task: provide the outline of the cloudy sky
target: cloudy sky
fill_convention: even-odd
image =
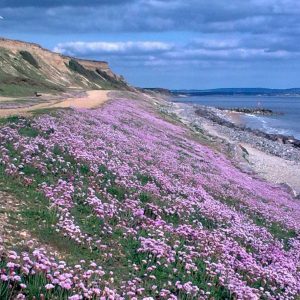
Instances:
[[[115,72],[124,75],[131,84],[146,87],[189,88],[238,87],[300,87],[300,1],[292,0],[121,0],[0,0],[0,32],[0,36],[40,43],[44,47],[66,54],[91,59],[107,60]]]

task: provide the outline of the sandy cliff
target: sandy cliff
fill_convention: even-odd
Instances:
[[[103,61],[92,61],[74,58],[55,53],[43,48],[36,44],[0,38],[0,95],[9,96],[15,96],[30,95],[35,91],[49,92],[62,91],[69,89],[122,89],[126,90],[130,88],[121,76],[116,75],[109,67],[108,63]]]

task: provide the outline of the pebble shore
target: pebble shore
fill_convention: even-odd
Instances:
[[[177,114],[192,125],[195,125],[205,130],[204,125],[212,126],[218,133],[227,137],[232,141],[246,143],[266,153],[292,161],[300,162],[300,148],[296,147],[292,144],[284,143],[280,140],[271,140],[268,135],[258,131],[244,128],[243,126],[237,125],[232,122],[226,112],[215,108],[206,106],[177,103],[171,105],[170,108],[172,112]]]
[[[221,146],[221,151],[229,154],[237,165],[245,172],[249,172],[260,177],[270,182],[284,186],[293,195],[297,198],[300,198],[300,148],[290,143],[284,143],[282,139],[276,140],[272,140],[274,137],[259,131],[249,129],[245,130],[244,126],[239,119],[239,115],[232,116],[230,113],[211,107],[182,103],[175,103],[169,102],[164,108],[165,112],[169,114],[175,115],[185,124],[210,137]],[[287,139],[291,137],[284,137]]]

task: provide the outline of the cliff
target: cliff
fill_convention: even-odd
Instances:
[[[31,95],[35,92],[58,92],[73,89],[115,89],[128,90],[132,89],[123,79],[122,77],[115,74],[109,67],[108,63],[103,61],[93,61],[74,58],[55,53],[43,48],[36,44],[19,41],[0,38],[0,95],[5,96],[24,96]]]

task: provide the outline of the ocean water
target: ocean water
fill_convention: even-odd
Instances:
[[[198,96],[178,97],[174,97],[174,102],[201,104],[215,107],[228,108],[255,108],[259,107],[261,108],[270,109],[275,112],[283,114],[268,116],[263,116],[248,114],[242,115],[242,122],[248,127],[255,129],[259,129],[268,133],[273,133],[293,136],[298,139],[300,139],[300,97],[288,96],[238,96]]]

